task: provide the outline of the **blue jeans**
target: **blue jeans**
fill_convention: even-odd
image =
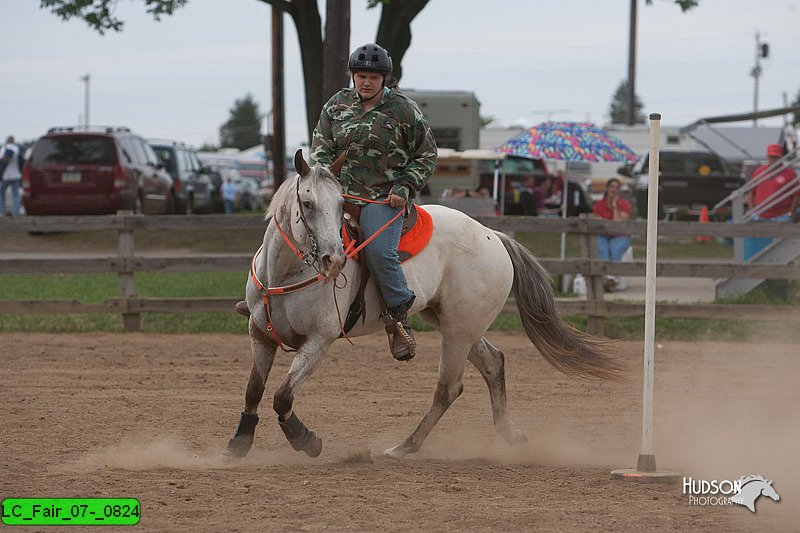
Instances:
[[[6,191],[10,186],[12,195],[12,216],[16,218],[19,214],[20,210],[20,196],[19,192],[21,180],[14,180],[4,181],[0,182],[0,216],[4,216],[6,212]]]
[[[228,215],[233,214],[234,210],[234,200],[230,200],[226,199],[224,201],[223,199],[224,207],[224,213]]]
[[[600,259],[606,261],[619,262],[627,249],[631,244],[630,238],[626,235],[612,236],[602,235],[598,235],[597,238],[598,254]]]
[[[366,263],[371,275],[375,281],[388,307],[393,308],[402,304],[406,304],[416,296],[409,288],[400,265],[399,255],[397,251],[401,235],[403,219],[402,215],[364,248],[363,252]],[[359,220],[366,240],[397,214],[398,209],[385,204],[370,204],[362,207]]]

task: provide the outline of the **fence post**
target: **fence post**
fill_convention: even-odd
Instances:
[[[130,298],[138,296],[132,271],[124,270],[117,271],[119,297],[124,301],[125,310],[122,315],[123,323],[123,330],[126,332],[134,332],[141,331],[140,313],[126,312],[130,310]],[[117,254],[121,264],[129,267],[133,257],[135,248],[133,230],[128,224],[128,217],[123,215],[123,223],[118,232],[118,241]]]
[[[604,303],[604,293],[603,276],[596,273],[594,267],[594,262],[598,257],[596,241],[593,234],[584,231],[580,237],[582,253],[583,257],[589,259],[592,266],[591,272],[584,273],[586,284],[586,298],[590,308],[587,325],[587,333],[594,335],[604,335],[604,316],[591,314],[593,310],[601,307]]]

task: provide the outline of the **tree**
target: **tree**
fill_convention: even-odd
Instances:
[[[335,67],[324,70],[324,51],[328,51],[328,56],[346,58],[349,54],[347,39],[342,39],[339,32],[329,30],[333,27],[331,17],[326,24],[326,36],[323,40],[321,21],[317,0],[256,0],[277,7],[291,16],[296,27],[300,47],[306,97],[306,110],[309,139],[316,123],[327,92],[343,82],[342,72]],[[377,34],[376,42],[388,50],[393,59],[395,74],[393,84],[399,81],[402,70],[402,60],[411,42],[410,23],[430,0],[367,0],[367,8],[373,8],[381,4],[382,11]],[[92,28],[102,34],[109,30],[121,31],[125,23],[113,15],[113,8],[118,0],[40,0],[40,7],[49,10],[63,19],[81,18]],[[162,15],[172,15],[175,10],[185,5],[189,0],[139,0],[145,4],[145,9],[158,21]],[[350,16],[341,9],[338,16]]]
[[[628,96],[628,84],[627,80],[622,80],[613,95],[609,110],[609,114],[612,124],[625,124],[627,116]],[[640,124],[646,122],[645,116],[643,112],[644,105],[640,100],[638,95],[634,95],[634,123]]]
[[[253,100],[253,96],[249,93],[242,99],[236,99],[230,111],[230,118],[220,128],[220,146],[236,148],[242,150],[261,144],[263,140],[261,129],[263,115],[259,113],[258,104]]]

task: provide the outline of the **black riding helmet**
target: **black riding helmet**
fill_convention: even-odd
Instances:
[[[372,43],[368,43],[356,48],[350,56],[348,64],[348,68],[351,72],[364,71],[368,71],[381,73],[388,77],[391,74],[393,65],[392,60],[387,51],[379,45]]]

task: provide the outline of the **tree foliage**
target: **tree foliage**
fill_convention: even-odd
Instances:
[[[324,70],[323,65],[326,49],[333,55],[344,58],[350,56],[345,39],[323,38],[321,18],[317,0],[256,0],[278,8],[291,16],[296,28],[300,47],[305,89],[306,112],[309,138],[318,119],[319,113],[324,102],[324,87],[333,87],[342,82],[342,75],[334,69]],[[410,23],[430,0],[367,0],[367,8],[381,7],[382,11],[376,38],[376,42],[388,50],[393,59],[396,83],[402,72],[402,60],[411,42]],[[40,0],[40,8],[49,10],[63,19],[80,18],[101,34],[111,31],[122,31],[124,24],[113,12],[118,0]],[[138,0],[157,21],[163,15],[172,15],[175,10],[185,5],[189,0]]]
[[[684,13],[685,12],[693,8],[698,6],[701,0],[674,0],[674,3],[679,5]],[[646,5],[652,5],[652,0],[646,0]]]
[[[624,79],[613,94],[609,109],[609,114],[612,124],[625,124],[627,121],[628,97],[627,95],[628,81]],[[638,124],[645,123],[646,119],[643,111],[644,105],[640,100],[638,95],[634,95],[634,123]]]
[[[258,105],[254,100],[252,95],[248,93],[244,98],[235,100],[233,107],[229,111],[230,117],[220,128],[220,146],[235,148],[242,150],[261,144],[263,140],[261,132],[262,121],[264,117],[259,111]]]
[[[102,35],[109,30],[119,32],[124,28],[124,22],[113,14],[118,0],[40,0],[40,8],[49,10],[64,20],[75,18],[83,19],[88,25]],[[145,11],[152,16],[156,21],[160,20],[162,15],[172,15],[175,10],[185,5],[188,0],[138,0],[144,4]]]

